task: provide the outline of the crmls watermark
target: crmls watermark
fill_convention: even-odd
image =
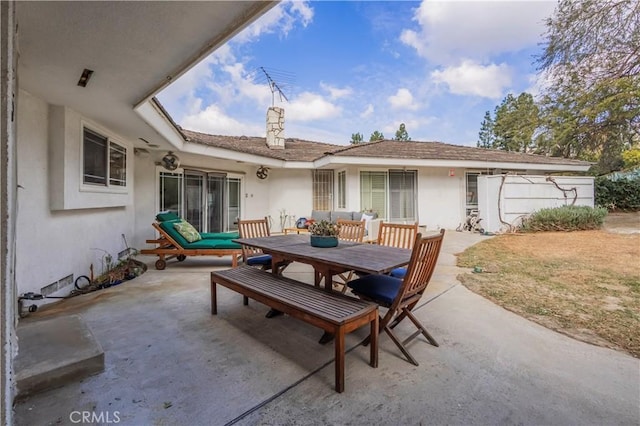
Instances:
[[[69,416],[71,423],[78,424],[116,424],[121,421],[120,416],[120,411],[115,411],[111,412],[107,411],[96,412],[92,411],[72,411]]]

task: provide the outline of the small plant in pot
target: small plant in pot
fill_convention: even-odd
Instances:
[[[310,240],[311,245],[315,247],[336,247],[338,244],[338,237],[340,230],[340,226],[333,222],[323,220],[321,221],[310,224],[308,229],[311,235]]]

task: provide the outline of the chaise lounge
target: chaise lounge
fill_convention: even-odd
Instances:
[[[222,233],[200,233],[187,222],[174,213],[159,213],[156,217],[156,222],[151,225],[159,232],[159,238],[146,240],[147,243],[157,245],[152,249],[142,249],[139,253],[147,255],[157,255],[158,259],[155,263],[155,268],[159,270],[165,269],[167,260],[175,258],[179,261],[184,261],[187,256],[216,256],[220,257],[228,255],[232,257],[232,267],[237,267],[239,258],[242,254],[242,246],[232,241],[240,236],[236,232]]]

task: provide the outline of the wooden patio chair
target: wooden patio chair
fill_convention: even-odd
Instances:
[[[366,223],[364,220],[358,221],[342,219],[338,219],[337,223],[340,227],[340,229],[338,237],[340,241],[357,242],[363,242],[366,227]],[[333,285],[336,288],[341,288],[341,292],[345,293],[347,289],[346,283],[352,279],[355,271],[348,271],[334,276]]]
[[[418,233],[418,222],[411,224],[398,224],[381,222],[380,225],[377,244],[386,246],[402,248],[408,249],[412,249],[414,244],[415,238]],[[406,275],[407,268],[402,267],[391,270],[390,275],[398,278],[402,278]]]
[[[268,216],[263,219],[258,219],[238,220],[238,230],[240,238],[253,238],[266,237],[270,236],[270,230]],[[268,254],[264,254],[261,249],[245,245],[242,245],[242,257],[244,264],[252,266],[257,266],[266,271],[272,269],[272,256]],[[276,271],[279,276],[283,271],[291,262],[283,262],[276,265]],[[265,315],[269,318],[282,314],[278,311],[272,309]],[[243,301],[244,305],[248,305],[248,297],[243,296]]]
[[[379,323],[380,331],[384,330],[409,361],[417,367],[418,363],[405,346],[421,333],[433,346],[439,346],[437,342],[415,316],[412,311],[426,290],[434,271],[441,248],[445,231],[441,230],[439,234],[425,237],[418,233],[414,241],[411,258],[404,279],[397,278],[387,275],[381,275],[373,274],[351,281],[347,284],[353,293],[364,300],[372,301],[383,307],[387,308],[386,314],[381,318]],[[392,330],[406,317],[416,326],[417,331],[401,342]]]
[[[238,230],[240,238],[253,238],[266,237],[270,236],[270,231],[268,218],[266,216],[264,219],[242,220],[238,220]],[[270,270],[272,266],[272,259],[271,255],[263,253],[261,249],[256,248],[244,245],[242,245],[242,258],[244,263],[251,266],[259,266],[264,270]],[[281,274],[284,269],[288,264],[284,265],[278,265],[278,274]]]

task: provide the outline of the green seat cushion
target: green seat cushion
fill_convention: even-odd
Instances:
[[[231,240],[219,239],[202,239],[193,243],[189,243],[183,248],[190,249],[241,249],[241,245],[233,242]]]
[[[160,222],[159,225],[172,239],[176,241],[176,243],[183,247],[190,243],[174,228],[173,224],[178,222],[181,220],[168,220],[170,221]]]
[[[239,238],[239,233],[237,232],[227,232],[223,233],[200,233],[202,239],[214,239],[231,240]]]
[[[156,219],[158,222],[162,222],[174,220],[179,220],[180,218],[177,214],[169,211],[170,212],[163,212],[159,213],[156,215]]]

